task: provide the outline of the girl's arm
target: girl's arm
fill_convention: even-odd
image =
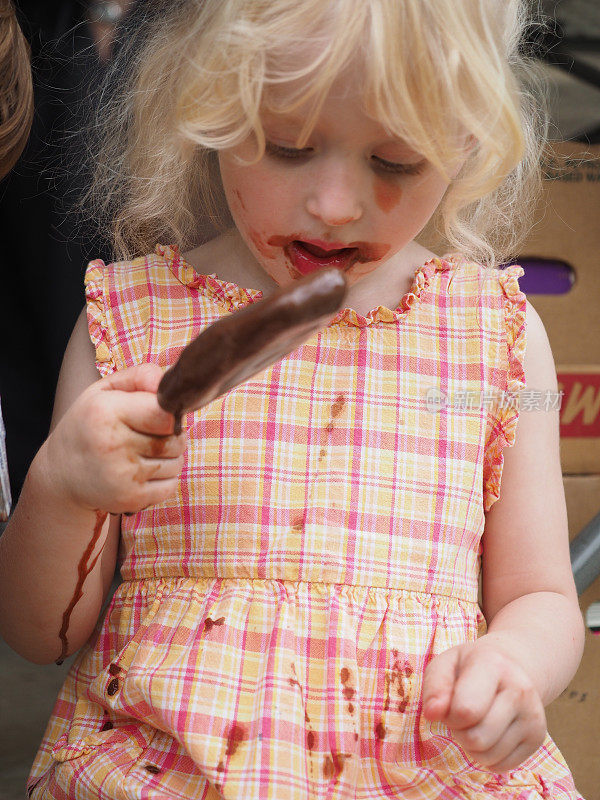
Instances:
[[[559,410],[521,410],[514,447],[506,448],[500,497],[487,514],[483,543],[483,611],[488,624],[487,640],[517,660],[531,678],[545,706],[555,699],[569,683],[578,666],[583,651],[584,628],[570,562],[567,515],[559,451]],[[528,302],[527,313],[528,342],[524,362],[527,388],[558,392],[556,373],[548,339],[539,315]]]
[[[489,631],[475,643],[454,648],[432,660],[427,670],[424,692],[424,712],[428,718],[443,720],[451,729],[455,737],[476,760],[499,771],[515,768],[540,745],[546,731],[543,708],[566,687],[578,666],[583,646],[584,630],[570,564],[566,508],[559,456],[559,411],[520,410],[515,445],[505,449],[500,497],[487,513],[483,541],[483,609]],[[556,372],[547,336],[537,312],[527,303],[527,344],[524,366],[527,388],[557,392]]]
[[[158,407],[155,392],[163,370],[149,363],[99,379],[93,347],[89,339],[85,311],[80,315],[68,345],[60,374],[50,435],[31,464],[19,501],[0,540],[0,633],[19,654],[36,663],[50,663],[61,656],[63,617],[76,591],[81,560],[96,531],[101,534],[86,563],[94,566],[85,580],[82,596],[72,610],[66,634],[69,654],[81,647],[92,633],[114,573],[120,532],[120,515],[105,512],[133,511],[163,500],[174,491],[184,445],[183,437],[172,437],[173,418]]]

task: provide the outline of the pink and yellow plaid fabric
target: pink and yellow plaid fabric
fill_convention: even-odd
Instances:
[[[416,271],[412,288],[394,311],[380,307],[364,317],[349,309],[289,356],[186,420],[191,437],[177,497],[122,521],[122,582],[89,644],[80,653],[59,696],[31,774],[30,797],[80,800],[151,798],[224,798],[282,800],[356,798],[570,800],[579,797],[565,763],[551,740],[509,777],[495,775],[470,762],[442,725],[423,719],[420,700],[423,670],[433,655],[478,636],[477,576],[484,512],[499,495],[503,447],[513,443],[518,412],[500,394],[524,387],[525,299],[518,286],[519,266],[492,273],[459,257],[431,261]],[[174,249],[158,247],[155,253],[130,263],[91,263],[86,278],[90,329],[102,375],[149,360],[166,367],[204,326],[260,297],[259,293],[196,274]]]

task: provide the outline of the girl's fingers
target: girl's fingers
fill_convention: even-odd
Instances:
[[[534,746],[527,740],[523,740],[506,756],[498,760],[493,759],[491,762],[485,765],[494,772],[498,773],[507,772],[517,768],[541,746],[545,737]]]
[[[113,396],[113,402],[118,402],[118,419],[133,431],[154,436],[168,436],[174,433],[175,420],[173,416],[159,407],[155,393],[137,391],[133,393],[121,393],[117,396]]]
[[[103,409],[112,408],[112,413],[128,427],[141,433],[162,436],[172,434],[174,430],[175,420],[172,414],[166,412],[158,405],[156,392],[164,371],[155,364],[147,363],[113,373],[95,384],[93,390]]]
[[[465,732],[455,735],[455,739],[472,758],[483,766],[495,772],[502,772],[517,768],[526,759],[543,743],[545,736],[545,729],[542,725],[538,728],[532,727],[524,718],[515,718],[502,732],[495,742],[489,748],[480,750],[469,746],[465,739]]]
[[[146,363],[129,368],[117,371],[102,379],[97,385],[100,391],[111,390],[118,390],[128,392],[143,392],[156,393],[159,384],[164,372],[161,368],[154,364],[150,363]]]
[[[512,758],[517,748],[521,746],[523,742],[524,736],[523,726],[519,720],[515,720],[508,727],[504,729],[499,737],[492,746],[486,749],[475,749],[470,747],[462,740],[466,737],[459,735],[455,735],[455,739],[469,755],[473,759],[483,766],[495,769],[495,765],[506,763]]]
[[[136,471],[133,478],[137,483],[156,482],[177,478],[183,466],[183,456],[175,458],[162,459],[140,458]]]
[[[172,435],[162,436],[157,436],[142,434],[135,431],[130,431],[129,438],[133,451],[141,457],[153,459],[172,459],[177,458],[183,454],[186,448],[188,439],[186,433],[182,432],[179,436]]]
[[[171,478],[150,480],[141,485],[138,495],[138,502],[123,509],[120,513],[130,514],[160,503],[176,493],[178,486],[178,480],[175,476]]]
[[[475,650],[471,650],[459,663],[452,699],[444,722],[454,731],[460,731],[475,726],[487,716],[498,697],[500,677],[492,662],[483,668],[481,659],[477,657]]]
[[[479,760],[479,756],[483,756],[495,750],[499,745],[508,731],[513,729],[518,720],[518,713],[516,709],[514,693],[507,690],[496,695],[492,704],[484,718],[476,724],[462,729],[453,729],[453,736],[462,747],[472,755]],[[506,755],[508,751],[499,753],[497,760]],[[514,747],[519,742],[514,741]]]
[[[503,771],[515,768],[542,744],[546,731],[545,717],[539,696],[523,674],[512,672],[503,676],[500,664],[488,661],[486,670],[482,670],[482,678],[470,666],[461,673],[457,682],[451,708],[447,718],[453,737],[474,759],[483,765],[496,771]],[[466,684],[470,685],[473,693],[473,699],[466,702],[464,688]],[[465,721],[471,714],[474,722],[471,726],[461,724],[460,720]],[[487,708],[485,698],[491,694],[492,701]]]
[[[430,720],[440,720],[444,719],[450,706],[457,674],[459,659],[459,648],[453,648],[434,657],[425,670],[422,695],[423,713]]]
[[[525,673],[503,655],[484,645],[474,644],[455,647],[435,657],[425,671],[423,690],[423,712],[428,719],[443,721],[449,728],[453,737],[474,760],[495,771],[504,771],[516,768],[542,744],[546,730],[545,718],[540,698]]]

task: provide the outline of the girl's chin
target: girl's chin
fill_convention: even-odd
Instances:
[[[368,263],[355,263],[343,271],[348,287],[352,286],[374,272],[377,268],[378,264]],[[331,268],[327,266],[321,266],[308,272],[302,272],[298,270],[290,263],[286,259],[285,270],[285,275],[281,272],[277,278],[271,270],[269,273],[273,279],[279,285],[283,285],[289,283],[293,280],[299,280],[317,270]]]

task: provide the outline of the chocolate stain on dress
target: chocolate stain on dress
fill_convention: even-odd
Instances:
[[[240,745],[246,739],[246,732],[242,725],[234,722],[229,729],[227,736],[227,747],[225,755],[228,756],[234,756]]]
[[[408,705],[409,699],[408,685],[413,674],[413,670],[408,661],[401,665],[398,650],[392,650],[393,662],[390,670],[386,670],[385,674],[384,701],[383,711],[387,711],[390,707],[392,699],[396,702],[397,712],[404,713]]]
[[[325,756],[323,764],[323,775],[326,780],[337,779],[343,771],[345,762],[346,759],[352,756],[349,754],[334,752]]]
[[[223,616],[214,620],[208,616],[204,624],[204,629],[206,633],[210,633],[210,632],[214,626],[222,626],[225,622],[225,617]]]
[[[330,420],[328,424],[325,429],[326,433],[329,434],[333,431],[334,427],[335,420],[341,413],[344,407],[345,403],[345,396],[341,393],[337,395],[336,399],[331,408],[331,415]]]
[[[298,687],[300,699],[302,704],[307,731],[306,736],[306,742],[309,754],[309,766],[311,780],[314,776],[313,763],[313,750],[316,744],[317,738],[312,727],[310,718],[306,706],[306,701],[303,694],[302,687],[297,677],[296,669],[294,662],[290,665],[293,676],[288,679],[289,685],[292,687]]]

